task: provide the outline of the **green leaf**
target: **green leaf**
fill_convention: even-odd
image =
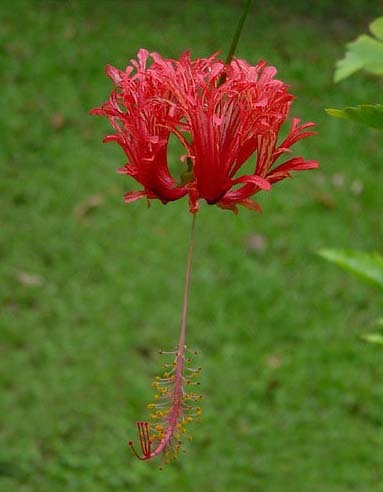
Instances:
[[[383,346],[383,335],[382,335],[378,333],[371,333],[373,334],[362,335],[361,338],[370,343],[378,344],[382,344]]]
[[[362,279],[367,281],[383,289],[383,256],[377,253],[369,253],[352,250],[346,250],[327,249],[319,251],[319,254],[324,258],[357,275]]]
[[[374,34],[377,39],[383,40],[383,17],[379,17],[372,22],[369,27],[372,34]]]
[[[370,105],[365,104],[352,107],[347,107],[343,109],[337,109],[331,108],[324,110],[329,114],[336,117],[348,119],[364,124],[372,128],[378,129],[383,131],[383,105],[378,104]]]
[[[383,75],[383,16],[370,23],[370,30],[377,38],[367,35],[361,35],[354,41],[346,45],[347,48],[345,57],[337,62],[333,81],[338,82],[346,78],[358,70],[363,69],[377,75]]]

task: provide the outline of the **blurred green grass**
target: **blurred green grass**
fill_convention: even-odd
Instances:
[[[281,7],[280,2],[255,2],[241,39],[238,54],[254,63],[262,57],[279,68],[279,77],[290,84],[297,97],[291,114],[317,122],[320,135],[298,145],[296,152],[320,161],[321,169],[275,186],[271,193],[258,196],[264,210],[261,215],[242,210],[239,216],[203,205],[197,221],[197,242],[190,303],[189,345],[199,350],[198,365],[203,365],[204,420],[193,429],[193,442],[178,462],[159,473],[157,467],[134,461],[125,443],[135,435],[135,420],[145,417],[145,404],[151,397],[150,381],[160,368],[156,349],[173,347],[178,333],[189,222],[186,201],[146,208],[144,202],[124,206],[121,196],[132,184],[113,171],[125,161],[119,148],[99,143],[109,127],[103,120],[88,117],[87,111],[106,99],[111,87],[102,70],[107,62],[123,68],[141,46],[172,57],[191,47],[195,57],[226,49],[241,5],[235,1],[169,1],[47,2],[19,0],[1,6],[1,71],[2,77],[0,258],[1,285],[0,352],[0,491],[35,492],[132,490],[334,492],[373,492],[378,491],[381,438],[380,349],[360,342],[359,334],[368,333],[379,314],[378,296],[372,287],[364,286],[315,255],[323,247],[378,249],[381,218],[379,140],[375,132],[327,116],[322,108],[378,101],[379,87],[375,79],[360,74],[336,86],[332,82],[334,62],[343,55],[343,44],[355,38],[378,13],[375,2],[300,2],[293,7]],[[265,249],[252,247],[255,235],[264,241]]]

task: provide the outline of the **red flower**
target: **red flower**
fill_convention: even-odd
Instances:
[[[287,117],[293,96],[289,93],[285,84],[274,78],[276,69],[262,61],[255,66],[236,58],[227,66],[215,56],[191,60],[188,51],[179,60],[165,59],[155,52],[151,54],[153,62],[148,69],[146,65],[149,54],[145,49],[138,52],[139,63],[133,60],[124,73],[108,65],[107,73],[116,85],[108,102],[91,113],[107,116],[117,133],[108,137],[103,141],[117,141],[123,148],[129,160],[121,172],[132,176],[145,187],[142,191],[130,192],[124,198],[129,202],[145,196],[149,199],[158,198],[164,203],[189,195],[191,213],[197,211],[199,200],[204,199],[210,204],[237,211],[237,204],[259,211],[259,206],[249,198],[260,190],[269,190],[272,184],[289,176],[290,171],[306,170],[318,167],[318,162],[296,157],[275,166],[277,159],[299,140],[315,133],[305,130],[315,123],[299,124],[299,120],[294,118],[289,134],[281,144],[277,143],[280,129]],[[167,162],[167,146],[171,133],[175,134],[185,148],[186,154],[180,159],[188,164],[188,182],[181,181],[177,183],[170,173]],[[253,154],[257,154],[253,169],[249,174],[238,175],[241,168]]]

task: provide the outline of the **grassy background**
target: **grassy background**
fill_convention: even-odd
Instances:
[[[197,242],[190,303],[189,344],[200,351],[197,364],[203,366],[204,422],[195,425],[187,454],[160,473],[157,466],[136,461],[129,452],[126,440],[135,436],[135,420],[145,417],[145,404],[151,397],[150,382],[161,362],[155,350],[174,346],[178,330],[189,222],[186,201],[147,209],[144,202],[123,206],[121,195],[133,184],[114,170],[125,161],[119,148],[99,143],[108,128],[107,122],[87,115],[88,110],[105,100],[112,86],[102,72],[106,62],[123,68],[141,45],[171,57],[192,46],[193,55],[203,56],[227,47],[241,4],[237,1],[179,1],[147,0],[86,2],[16,0],[0,7],[0,65],[2,81],[0,212],[0,386],[0,492],[202,491],[323,492],[378,492],[381,433],[379,348],[361,342],[359,334],[368,333],[379,312],[377,292],[317,257],[317,249],[327,246],[378,249],[382,191],[377,184],[381,167],[377,134],[351,123],[327,117],[322,108],[377,101],[380,90],[376,80],[359,73],[336,87],[332,82],[334,62],[344,54],[343,44],[367,29],[368,21],[378,15],[375,1],[299,2],[288,8],[281,2],[254,2],[237,54],[254,63],[262,57],[279,68],[279,77],[290,84],[297,98],[291,113],[317,122],[320,135],[296,146],[296,152],[320,161],[322,168],[275,186],[270,194],[258,195],[264,211],[261,215],[242,210],[239,216],[203,205],[197,221]],[[254,235],[262,237],[265,248],[253,248]]]

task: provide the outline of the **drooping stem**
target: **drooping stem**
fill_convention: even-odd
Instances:
[[[248,14],[251,2],[251,0],[245,0],[245,2],[242,14],[240,18],[229,50],[226,58],[225,63],[228,64],[230,63],[233,57],[240,37],[246,18]]]
[[[229,65],[231,62],[237,47],[240,36],[247,16],[249,11],[250,5],[252,0],[245,0],[244,7],[240,18],[233,38],[227,55],[225,61],[225,65]],[[219,78],[217,84],[217,88],[224,83],[226,79],[226,75],[224,71]]]

